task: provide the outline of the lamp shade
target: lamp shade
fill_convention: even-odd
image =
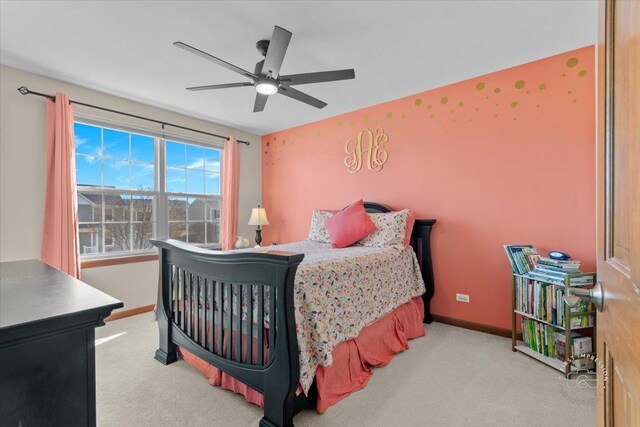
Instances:
[[[259,208],[252,208],[252,211],[250,219],[248,223],[248,225],[269,225],[268,219],[267,218],[265,209],[263,208],[257,207]]]

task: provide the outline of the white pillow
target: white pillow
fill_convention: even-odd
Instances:
[[[311,222],[309,233],[308,240],[317,242],[322,243],[330,243],[330,238],[327,230],[325,224],[325,220],[335,215],[335,212],[331,211],[321,210],[314,209],[312,213]]]
[[[401,211],[385,213],[368,213],[368,216],[377,228],[377,230],[373,232],[358,242],[357,245],[375,247],[391,247],[404,248],[407,224],[410,212],[407,208]]]

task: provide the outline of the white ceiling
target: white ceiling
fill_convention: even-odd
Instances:
[[[291,2],[187,2],[153,1],[123,2],[2,1],[0,8],[0,62],[12,66],[135,100],[261,134],[292,127],[549,56],[595,43],[597,35],[597,1],[531,1],[457,1],[403,2],[399,1]],[[296,87],[330,104],[319,110],[280,95],[271,96],[263,113],[252,113],[255,90],[249,87],[203,92],[187,92],[186,86],[244,81],[241,76],[173,46],[172,42],[180,40],[251,71],[260,57],[254,46],[257,40],[270,37],[274,24],[290,30],[293,35],[282,69],[283,75],[353,67],[356,72],[356,80],[300,86]]]

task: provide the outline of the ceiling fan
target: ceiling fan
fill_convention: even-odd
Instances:
[[[174,42],[174,45],[235,72],[252,80],[251,82],[244,82],[188,87],[187,90],[196,91],[250,86],[254,86],[257,92],[253,112],[263,111],[269,96],[278,93],[320,109],[328,104],[290,86],[298,85],[352,79],[356,76],[353,69],[349,69],[286,75],[281,75],[280,70],[292,33],[275,25],[271,40],[261,40],[256,43],[256,48],[265,58],[256,64],[253,73],[243,69],[180,41]]]

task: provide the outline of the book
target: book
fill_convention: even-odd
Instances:
[[[581,263],[579,260],[560,260],[549,258],[541,257],[538,262],[542,264],[549,265],[561,268],[572,268],[579,267]]]
[[[580,272],[579,269],[579,263],[578,265],[569,267],[565,266],[559,266],[548,264],[538,259],[537,266],[551,271],[570,273],[575,273]]]
[[[560,285],[564,285],[568,273],[564,273],[555,271],[550,271],[540,267],[537,267],[525,274],[527,277],[538,281]],[[572,277],[569,280],[570,285],[588,285],[593,284],[593,276],[585,275],[586,276]]]
[[[549,357],[556,357],[556,344],[555,329],[551,326],[536,322],[535,320],[523,317],[521,320],[521,327],[523,343],[526,346],[539,353]]]
[[[527,273],[535,268],[537,261],[540,257],[537,253],[536,249],[531,245],[504,245],[504,248],[514,273],[522,275]]]

